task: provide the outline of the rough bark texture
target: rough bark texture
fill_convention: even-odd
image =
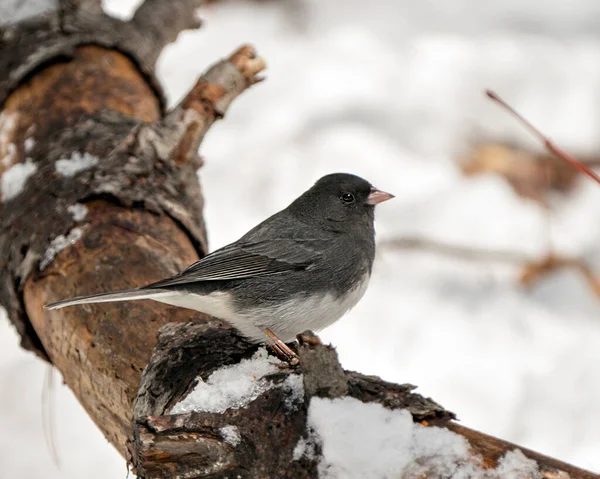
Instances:
[[[63,2],[59,11],[9,27],[4,33],[0,70],[0,101],[3,107],[0,119],[0,174],[5,174],[18,163],[35,165],[36,172],[27,179],[21,192],[11,197],[4,191],[0,214],[0,300],[21,336],[24,347],[53,362],[105,435],[123,454],[131,431],[132,404],[142,371],[155,344],[158,330],[165,323],[204,318],[199,314],[146,302],[131,305],[115,304],[102,308],[92,306],[51,313],[41,309],[44,303],[76,295],[142,285],[181,270],[207,251],[202,213],[202,197],[196,174],[200,161],[196,150],[210,125],[224,114],[231,101],[256,80],[265,63],[248,47],[242,47],[229,58],[210,68],[179,106],[162,115],[161,100],[146,73],[163,45],[174,39],[179,29],[192,26],[193,1],[170,2],[168,21],[160,38],[153,36],[150,42],[157,51],[141,59],[135,45],[148,49],[144,35],[154,35],[147,27],[149,6],[142,6],[134,18],[137,26],[123,25],[122,37],[129,28],[139,36],[126,53],[105,48],[108,42],[97,40],[107,22],[117,22],[103,15],[95,2]],[[90,158],[89,167],[70,176],[61,173],[57,161]],[[85,205],[88,210],[86,217],[74,219],[73,205]],[[116,30],[106,34],[114,43]]]
[[[200,24],[195,15],[195,9],[201,5],[202,0],[172,0],[165,2],[158,0],[149,0],[143,3],[130,21],[125,22],[104,14],[101,8],[101,2],[94,0],[59,0],[60,9],[0,29],[0,47],[4,51],[0,58],[0,103],[27,78],[45,66],[60,61],[69,61],[81,45],[96,45],[117,50],[130,57],[163,101],[162,94],[158,83],[154,77],[155,62],[164,46],[173,41],[182,30],[197,28]]]
[[[202,214],[202,197],[195,172],[201,162],[196,150],[213,121],[222,117],[232,100],[256,80],[265,63],[245,46],[207,71],[179,105],[167,113],[152,71],[161,49],[183,29],[196,27],[195,0],[146,1],[128,23],[104,16],[99,0],[62,0],[59,10],[0,30],[0,175],[13,175],[15,165],[34,167],[21,192],[2,191],[0,218],[0,300],[22,338],[22,345],[55,365],[108,440],[133,463],[140,477],[154,478],[229,477],[260,478],[316,478],[318,457],[292,461],[294,447],[306,433],[307,406],[311,398],[348,396],[394,409],[408,409],[421,424],[445,427],[465,436],[486,465],[491,467],[512,445],[455,424],[453,415],[434,402],[412,392],[413,386],[390,384],[377,378],[343,370],[333,349],[316,343],[299,345],[300,368],[285,368],[268,378],[275,386],[244,408],[218,414],[198,413],[167,415],[171,407],[188,394],[197,381],[225,365],[237,363],[257,350],[223,322],[184,310],[149,302],[91,305],[48,312],[41,307],[46,303],[72,296],[141,285],[179,271],[208,250]],[[538,463],[546,478],[599,477],[525,450]],[[290,406],[284,380],[301,373],[305,397]],[[86,157],[91,164],[71,176],[60,173],[60,160]],[[241,431],[241,442],[234,447],[223,438],[219,428],[234,425]],[[87,214],[73,214],[74,205],[86,205]]]
[[[130,447],[135,469],[141,477],[158,478],[210,477],[277,478],[317,478],[317,459],[293,460],[293,452],[300,439],[306,435],[307,402],[314,396],[333,398],[348,395],[365,402],[376,401],[390,408],[408,409],[417,420],[451,419],[455,416],[431,400],[411,392],[415,386],[386,383],[377,378],[345,371],[340,367],[335,350],[329,346],[299,346],[300,364],[299,368],[287,368],[267,377],[275,386],[243,409],[230,409],[221,414],[197,413],[166,415],[171,407],[185,397],[200,377],[204,381],[219,367],[236,363],[257,350],[216,320],[202,324],[174,324],[163,327],[158,344],[144,373],[134,405],[135,439]],[[286,404],[286,397],[291,393],[282,386],[288,376],[301,374],[305,393],[301,404]],[[237,426],[242,439],[235,448],[220,435],[219,429],[225,426]]]
[[[45,249],[50,238],[68,232],[74,224],[65,207],[98,194],[110,194],[116,201],[129,203],[148,198],[149,209],[155,209],[154,185],[148,181],[146,187],[140,186],[144,168],[157,170],[163,165],[152,165],[154,153],[127,151],[131,148],[152,149],[154,145],[143,137],[160,135],[160,128],[152,135],[152,125],[146,125],[142,132],[135,130],[134,125],[159,120],[163,103],[162,94],[153,74],[154,63],[163,46],[174,39],[181,29],[198,25],[190,22],[199,1],[181,0],[170,2],[170,22],[162,25],[163,34],[156,39],[143,20],[148,14],[147,6],[142,5],[134,17],[136,21],[124,22],[105,15],[97,0],[62,0],[58,10],[0,29],[0,104],[3,108],[0,124],[0,159],[0,173],[30,157],[37,165],[39,174],[30,180],[27,193],[4,204],[0,216],[4,230],[0,240],[0,260],[3,270],[0,280],[0,299],[20,333],[25,347],[45,356],[43,347],[23,316],[23,307],[18,290]],[[193,178],[194,165],[177,165],[178,178],[171,179],[172,171],[161,172],[167,192],[162,199],[185,216],[190,238],[197,246],[205,242],[203,229],[199,188]],[[73,151],[86,152],[103,158],[100,167],[109,178],[89,174],[55,184],[46,180],[57,158],[71,156]],[[52,202],[55,207],[37,211],[48,195],[59,200]],[[195,191],[177,191],[183,179]],[[26,138],[35,141],[33,149],[26,148]],[[128,191],[132,180],[138,188],[133,194]],[[126,170],[122,162],[128,155],[131,160]],[[97,178],[96,187],[87,186],[91,178]],[[174,135],[164,143],[179,141]],[[46,162],[38,161],[50,155]]]
[[[343,370],[340,366],[335,351],[329,346],[307,344],[299,346],[300,365],[296,368],[286,368],[268,378],[274,386],[243,409],[230,409],[220,414],[201,412],[173,415],[168,414],[171,407],[183,399],[200,379],[205,380],[219,367],[236,363],[256,350],[217,321],[202,324],[171,324],[162,328],[158,344],[143,374],[138,394],[134,402],[135,436],[130,448],[133,463],[139,477],[170,479],[193,477],[228,478],[317,478],[317,466],[320,458],[293,460],[293,452],[300,439],[306,436],[306,416],[310,399],[315,396],[331,398],[349,396],[364,402],[376,402],[390,409],[407,409],[415,420],[425,426],[444,427],[467,438],[472,448],[474,461],[487,468],[495,468],[506,453],[518,449],[538,464],[542,479],[598,479],[599,476],[457,424],[454,415],[436,403],[413,392],[415,387],[409,384],[399,385],[386,382],[377,377]],[[288,376],[302,374],[305,398],[291,408],[286,401],[288,394],[282,385]],[[236,426],[242,440],[234,447],[219,431],[224,426]],[[420,465],[427,469],[427,458]],[[440,477],[434,474],[421,477]]]

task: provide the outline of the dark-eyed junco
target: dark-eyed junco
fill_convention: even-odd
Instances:
[[[334,323],[358,302],[366,290],[370,277],[375,254],[374,205],[394,197],[390,194],[377,190],[367,181],[354,175],[338,173],[325,176],[286,208],[262,222],[237,241],[206,256],[177,275],[139,288],[72,298],[46,305],[47,310],[80,304],[148,299],[200,311],[227,321],[253,342],[265,342],[265,334],[280,345],[307,330],[318,331]]]

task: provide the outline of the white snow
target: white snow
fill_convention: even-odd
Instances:
[[[280,361],[267,353],[266,349],[261,348],[249,359],[243,360],[238,364],[223,367],[212,373],[205,383],[198,377],[198,384],[190,394],[171,409],[170,414],[176,414],[197,411],[219,413],[231,409],[237,409],[245,407],[265,392],[275,386],[263,377],[279,371]],[[291,374],[279,385],[287,393],[284,405],[288,413],[293,413],[304,400],[303,376],[299,374]]]
[[[219,429],[220,434],[224,440],[226,442],[234,447],[236,447],[241,441],[241,436],[239,430],[236,426],[229,425],[223,427]]]
[[[600,40],[596,32],[600,17],[600,1],[551,2],[536,0],[443,1],[373,0],[366,9],[364,0],[298,0],[286,2],[222,2],[200,9],[205,25],[196,32],[185,32],[163,54],[157,67],[172,106],[194,84],[201,70],[242,43],[253,42],[269,64],[266,81],[237,98],[224,120],[212,127],[201,148],[206,165],[200,172],[206,203],[205,214],[211,249],[227,244],[282,207],[324,173],[352,170],[397,196],[377,209],[378,257],[369,290],[354,310],[320,336],[335,345],[345,368],[382,376],[386,380],[418,384],[421,392],[459,414],[463,424],[585,468],[600,471],[600,381],[594,381],[600,361],[600,302],[579,275],[571,271],[554,273],[529,292],[518,286],[515,266],[464,261],[416,252],[399,252],[382,245],[395,236],[416,234],[473,247],[516,250],[536,257],[545,251],[544,217],[540,206],[517,197],[504,181],[491,175],[464,179],[453,162],[471,140],[481,135],[515,141],[532,148],[542,148],[515,121],[482,96],[483,88],[493,88],[573,154],[600,152]],[[66,387],[57,389],[58,440],[65,454],[62,471],[55,471],[44,454],[39,398],[44,366],[22,350],[6,322],[0,321],[0,391],[0,412],[0,450],[4,451],[2,476],[61,479],[117,477],[124,462],[88,418]],[[551,217],[551,240],[559,252],[583,256],[600,272],[600,188],[584,179],[575,196],[553,202],[558,205]],[[111,11],[131,9],[131,1],[109,0]]]
[[[54,259],[58,254],[69,246],[73,244],[81,238],[85,229],[81,227],[77,227],[72,229],[71,229],[67,235],[59,235],[53,239],[45,252],[43,257],[40,262],[40,270],[44,270]]]
[[[409,412],[404,410],[389,410],[376,403],[364,403],[353,398],[346,397],[332,400],[320,398],[311,399],[308,414],[309,437],[300,440],[294,452],[294,459],[298,460],[304,455],[313,456],[315,447],[320,446],[322,455],[318,468],[320,479],[359,479],[367,477],[371,479],[389,479],[395,477],[443,477],[481,479],[515,479],[527,477],[533,479],[541,477],[534,462],[528,459],[518,450],[507,453],[495,471],[486,470],[481,467],[479,462],[471,457],[468,443],[462,436],[439,427],[427,427],[414,423]]]
[[[82,153],[74,151],[69,159],[60,159],[55,162],[55,168],[58,173],[65,177],[71,177],[98,164],[98,158],[86,152]]]
[[[313,433],[310,438],[305,438],[301,437],[295,447],[293,451],[293,460],[297,461],[304,457],[310,460],[314,459],[317,452],[315,447],[317,446]]]
[[[57,9],[58,7],[58,0],[3,0],[0,3],[0,25],[4,25],[17,22],[26,18]]]
[[[500,460],[496,470],[500,479],[515,479],[532,478],[539,474],[539,470],[535,462],[529,459],[519,450],[515,449],[506,453]]]
[[[75,221],[82,221],[86,217],[88,212],[88,208],[84,205],[79,203],[76,203],[67,207],[67,210],[72,216]]]
[[[103,0],[103,8],[106,13],[112,16],[123,20],[127,20],[131,19],[136,9],[142,4],[144,0],[129,0],[126,2],[119,0]]]
[[[170,414],[177,414],[195,411],[218,413],[231,409],[238,409],[246,406],[272,387],[272,383],[263,377],[278,371],[278,360],[268,355],[266,349],[261,348],[249,359],[244,360],[237,364],[221,368],[214,372],[205,382],[200,379],[194,390],[185,398],[171,409]]]
[[[3,165],[7,167],[9,167],[15,162],[16,158],[17,151],[16,146],[14,143],[8,143],[6,146],[6,155],[3,156],[2,161]]]
[[[1,185],[2,201],[5,202],[14,198],[22,192],[27,181],[37,170],[37,165],[33,162],[31,158],[27,158],[24,162],[16,164],[12,166],[1,175]]]
[[[24,148],[26,153],[29,153],[34,147],[36,143],[35,138],[33,137],[29,137],[24,140]]]
[[[17,122],[19,114],[15,112],[0,111],[0,159],[5,167],[9,167],[16,161],[16,145],[12,142],[14,131],[17,126]]]

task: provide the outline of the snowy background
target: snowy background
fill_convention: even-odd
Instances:
[[[594,471],[600,471],[600,302],[580,275],[572,271],[555,272],[528,291],[517,285],[518,268],[493,262],[474,262],[414,251],[398,251],[382,245],[387,239],[417,235],[465,246],[516,251],[536,257],[543,255],[548,243],[543,212],[539,204],[518,197],[504,180],[493,175],[464,178],[454,162],[473,138],[484,137],[513,140],[534,149],[540,146],[512,119],[482,95],[483,88],[493,88],[573,154],[593,154],[600,149],[600,69],[600,1],[545,2],[541,0],[445,1],[288,0],[277,2],[229,2],[202,8],[203,29],[185,33],[162,53],[158,69],[171,103],[177,102],[204,68],[242,43],[252,42],[269,63],[268,80],[237,99],[226,119],[212,129],[201,148],[207,164],[200,172],[206,198],[206,215],[212,248],[224,245],[287,204],[323,174],[342,170],[359,174],[397,198],[378,207],[377,228],[380,245],[372,283],[363,301],[345,318],[322,334],[337,347],[344,366],[389,380],[417,384],[420,392],[456,412],[464,424]],[[41,398],[45,365],[19,348],[15,332],[0,319],[0,477],[10,479],[45,477],[49,479],[126,477],[125,463],[96,429],[65,386],[54,388],[56,433],[62,464],[60,471],[53,466],[43,438]],[[571,197],[553,200],[551,240],[557,252],[583,257],[600,271],[600,187],[584,179]],[[112,0],[105,5],[115,15],[128,16],[134,3]]]

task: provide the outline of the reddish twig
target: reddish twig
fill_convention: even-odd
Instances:
[[[600,184],[600,177],[592,170],[574,157],[557,146],[512,107],[491,90],[486,90],[486,94],[489,98],[498,103],[523,124],[536,136],[543,141],[544,145],[549,152],[591,178],[599,184]]]

